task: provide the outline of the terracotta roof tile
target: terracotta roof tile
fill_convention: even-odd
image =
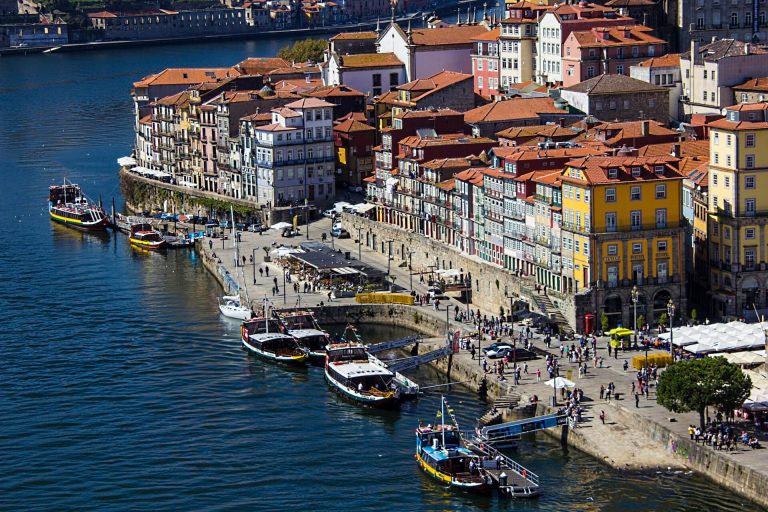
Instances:
[[[389,67],[396,67],[403,66],[403,63],[398,59],[394,53],[367,53],[363,54],[356,54],[340,56],[342,67],[351,68],[366,68]]]
[[[672,157],[610,157],[592,156],[569,161],[568,166],[580,169],[585,179],[569,177],[567,169],[562,176],[562,180],[566,181],[582,183],[586,181],[591,184],[604,184],[628,182],[637,182],[682,179],[683,175],[678,171],[679,159]],[[608,178],[608,171],[611,167],[618,170],[615,178]],[[640,174],[636,176],[632,175],[631,167],[640,167]],[[655,166],[664,166],[663,174],[656,174]]]
[[[569,36],[577,41],[579,46],[583,48],[591,48],[634,45],[633,46],[664,44],[664,40],[657,37],[653,36],[653,29],[640,25],[634,26],[626,26],[596,27],[587,31],[574,31]]]
[[[413,44],[417,46],[434,46],[471,44],[472,40],[488,31],[486,27],[482,25],[463,25],[461,26],[451,26],[439,28],[425,29],[418,29],[412,30],[412,34]]]
[[[669,54],[659,57],[654,57],[643,61],[637,64],[637,66],[642,67],[679,67],[680,61],[680,53],[672,53],[674,54]]]
[[[472,38],[472,41],[489,41],[491,42],[498,41],[500,34],[500,28],[496,28],[488,31]]]
[[[697,57],[709,62],[715,62],[721,59],[726,58],[740,56],[744,56],[747,49],[749,55],[762,54],[768,53],[768,48],[759,44],[747,43],[733,39],[722,39],[699,47]],[[686,60],[690,60],[690,52],[686,52],[681,54],[680,58]]]
[[[675,144],[680,144],[681,157],[694,156],[709,156],[709,139],[702,140],[692,140],[682,141],[675,143],[666,143],[650,144],[643,147],[638,151],[638,156],[664,156],[671,155]]]
[[[291,63],[285,59],[273,57],[256,57],[254,58],[248,58],[238,63],[236,67],[244,73],[251,74],[266,74],[275,69],[289,67],[291,67]]]
[[[323,100],[318,98],[304,98],[285,105],[286,107],[294,109],[312,108],[333,107],[337,105]]]
[[[493,102],[489,104],[470,110],[464,113],[465,122],[472,123],[507,121],[519,119],[531,119],[539,117],[539,114],[567,114],[567,111],[556,108],[552,99],[548,98],[514,98],[509,100]]]
[[[361,32],[343,32],[338,34],[334,36],[329,39],[330,41],[345,40],[355,40],[376,39],[379,35],[374,31],[363,31]]]
[[[369,131],[375,131],[375,129],[369,125],[354,119],[347,119],[334,127],[332,130],[346,133]]]
[[[759,77],[757,78],[751,78],[741,84],[737,85],[732,88],[735,90],[740,90],[768,92],[768,77]]]
[[[153,86],[172,85],[192,85],[207,82],[215,82],[221,79],[233,77],[240,75],[240,72],[235,68],[231,67],[229,68],[168,68],[158,73],[150,75],[134,83],[134,87],[140,88]]]

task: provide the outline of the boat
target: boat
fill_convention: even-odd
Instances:
[[[275,317],[279,319],[284,328],[286,333],[296,338],[300,345],[308,350],[310,361],[315,364],[321,364],[325,361],[326,347],[330,341],[330,337],[328,333],[320,327],[311,311],[303,310],[293,310],[289,311],[275,311]]]
[[[49,217],[54,221],[81,231],[104,231],[108,227],[109,221],[107,215],[101,207],[88,201],[82,194],[79,185],[68,183],[65,179],[63,185],[49,186]]]
[[[290,364],[304,364],[308,358],[308,351],[300,345],[294,337],[284,332],[284,328],[277,319],[270,317],[268,301],[264,299],[264,316],[250,319],[242,323],[241,330],[241,337],[244,347],[251,352],[267,360]]]
[[[243,329],[242,334],[242,343],[247,350],[263,358],[271,361],[292,364],[304,364],[308,358],[308,354],[306,350],[298,344],[295,338],[287,334],[276,332],[268,332],[252,334],[248,334],[247,330]]]
[[[233,295],[231,296],[223,296],[219,301],[219,310],[225,317],[242,320],[247,320],[253,316],[251,308],[242,304],[240,295]]]
[[[167,243],[160,232],[154,229],[150,224],[140,223],[131,226],[131,231],[129,235],[129,243],[133,246],[147,250],[154,251],[164,249],[167,245]]]
[[[344,396],[361,404],[376,407],[398,407],[402,399],[402,395],[394,380],[395,375],[378,360],[368,354],[365,345],[355,342],[333,343],[326,346],[325,377],[331,387]]]
[[[416,450],[415,457],[422,470],[428,475],[439,482],[457,490],[480,493],[489,492],[492,488],[492,480],[483,465],[480,455],[469,448],[465,444],[458,426],[455,421],[445,424],[446,404],[444,397],[441,401],[441,411],[437,412],[441,423],[434,426],[420,424],[416,431]]]

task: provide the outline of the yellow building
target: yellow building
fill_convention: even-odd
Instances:
[[[605,312],[612,326],[620,323],[629,328],[634,326],[631,292],[635,285],[639,291],[637,315],[643,315],[648,323],[656,322],[671,298],[678,311],[686,311],[683,260],[685,225],[682,215],[682,188],[683,176],[679,171],[679,159],[674,157],[594,157],[572,160],[562,172],[562,199],[563,203],[562,240],[563,274],[576,291],[587,291],[591,296],[592,313],[598,318]]]
[[[765,224],[768,219],[768,195],[758,192],[768,190],[768,103],[744,104],[726,108],[726,118],[710,123],[709,219],[708,233],[710,262],[710,285],[713,313],[719,316],[750,316],[756,308],[762,315],[767,306],[765,290],[768,286],[768,279],[766,247],[768,243]]]

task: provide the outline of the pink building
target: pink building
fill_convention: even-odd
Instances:
[[[473,38],[472,63],[472,70],[474,78],[474,92],[487,98],[499,95],[500,83],[500,66],[499,41],[500,29],[497,28]]]
[[[648,58],[663,55],[667,52],[667,45],[664,40],[654,36],[651,28],[640,25],[609,26],[593,27],[589,30],[572,32],[565,40],[562,59],[563,69],[563,86],[568,87],[602,74],[618,74],[629,75],[630,67]]]

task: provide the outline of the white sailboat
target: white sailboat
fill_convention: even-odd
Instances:
[[[219,310],[225,317],[242,320],[247,320],[252,317],[252,313],[246,285],[245,290],[246,300],[244,305],[240,295],[224,295],[219,301]],[[237,233],[234,232],[235,265],[238,266],[237,259],[239,256],[237,249]],[[234,216],[231,206],[231,218],[232,226],[234,226]],[[247,282],[246,281],[243,274],[243,283]]]

